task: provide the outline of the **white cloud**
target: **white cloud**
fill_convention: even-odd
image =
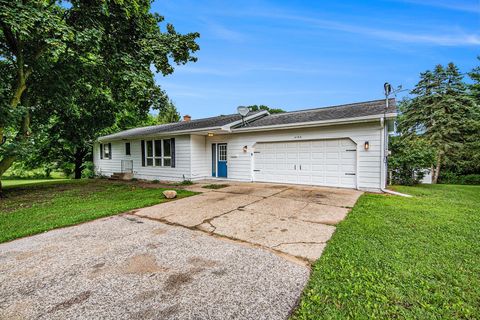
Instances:
[[[447,9],[459,11],[462,11],[476,13],[480,13],[480,1],[476,0],[470,1],[463,1],[459,0],[453,1],[437,0],[431,1],[433,0],[397,0],[397,2],[409,3],[417,5],[428,6]]]
[[[304,16],[284,14],[258,13],[256,14],[271,18],[304,22],[320,29],[332,30],[361,35],[374,38],[382,39],[395,42],[426,44],[444,46],[475,46],[480,45],[480,34],[459,32],[448,34],[417,32],[413,32],[390,30],[382,28],[374,28],[338,22],[332,20],[313,18]]]
[[[225,26],[213,21],[209,19],[201,19],[207,26],[212,35],[219,39],[226,40],[232,42],[243,42],[247,39],[247,35],[243,33],[230,28],[225,27]]]

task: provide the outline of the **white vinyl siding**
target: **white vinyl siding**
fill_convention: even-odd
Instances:
[[[141,140],[155,140],[168,139],[172,137],[158,137],[147,139],[128,140],[131,144],[131,156],[125,156],[124,141],[112,141],[112,159],[100,159],[99,154],[99,143],[95,144],[94,149],[94,159],[95,169],[98,174],[105,176],[109,176],[116,172],[121,172],[121,160],[133,160],[133,173],[135,178],[150,180],[180,181],[184,179],[191,179],[191,166],[190,143],[190,135],[183,135],[179,136],[175,136],[175,167],[165,166],[148,166],[142,167]]]
[[[211,153],[211,149],[206,150],[206,136],[195,135],[191,135],[191,149],[192,179],[200,179],[208,177],[211,175],[211,159],[209,163],[207,157],[206,151]]]

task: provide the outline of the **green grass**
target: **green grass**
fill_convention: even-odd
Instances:
[[[480,318],[480,186],[436,185],[426,185],[418,187],[395,187],[397,191],[412,194],[414,198],[368,194],[363,195],[345,221],[340,224],[321,257],[313,267],[311,277],[298,308],[291,318],[296,319],[476,319]]]
[[[8,180],[10,179],[3,180],[2,178],[2,187],[6,187],[24,185],[42,183],[51,183],[51,182],[55,183],[64,180],[64,181],[69,179],[26,179]]]
[[[72,225],[91,220],[124,212],[135,209],[168,201],[161,192],[167,189],[151,187],[142,187],[134,183],[113,182],[108,180],[70,180],[62,181],[48,180],[47,182],[24,185],[11,185],[4,188],[5,198],[0,199],[0,243],[21,237],[35,234],[57,228]],[[177,190],[177,198],[195,195],[193,191]]]

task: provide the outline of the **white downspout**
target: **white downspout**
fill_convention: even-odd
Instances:
[[[389,103],[387,95],[386,100],[386,106],[384,114],[380,121],[381,127],[381,161],[380,184],[380,190],[385,193],[406,197],[413,197],[410,195],[386,189],[385,187],[386,185],[386,164],[387,166],[386,157],[386,150],[388,147],[386,144],[388,131],[386,129],[386,118],[385,113],[388,108]]]

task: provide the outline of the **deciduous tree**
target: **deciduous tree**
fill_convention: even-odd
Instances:
[[[92,140],[91,132],[110,127],[116,123],[147,114],[153,102],[159,98],[159,89],[155,86],[152,69],[166,76],[174,71],[173,63],[182,64],[197,60],[191,54],[199,48],[196,42],[197,33],[180,34],[168,23],[164,29],[160,27],[164,18],[150,11],[150,0],[73,0],[69,1],[49,0],[0,0],[0,63],[1,75],[0,94],[2,99],[0,107],[0,141],[4,143],[0,148],[0,178],[13,162],[26,153],[35,133],[57,132],[51,136],[71,140],[65,146],[72,145],[75,153],[83,154],[85,144],[80,139]]]

